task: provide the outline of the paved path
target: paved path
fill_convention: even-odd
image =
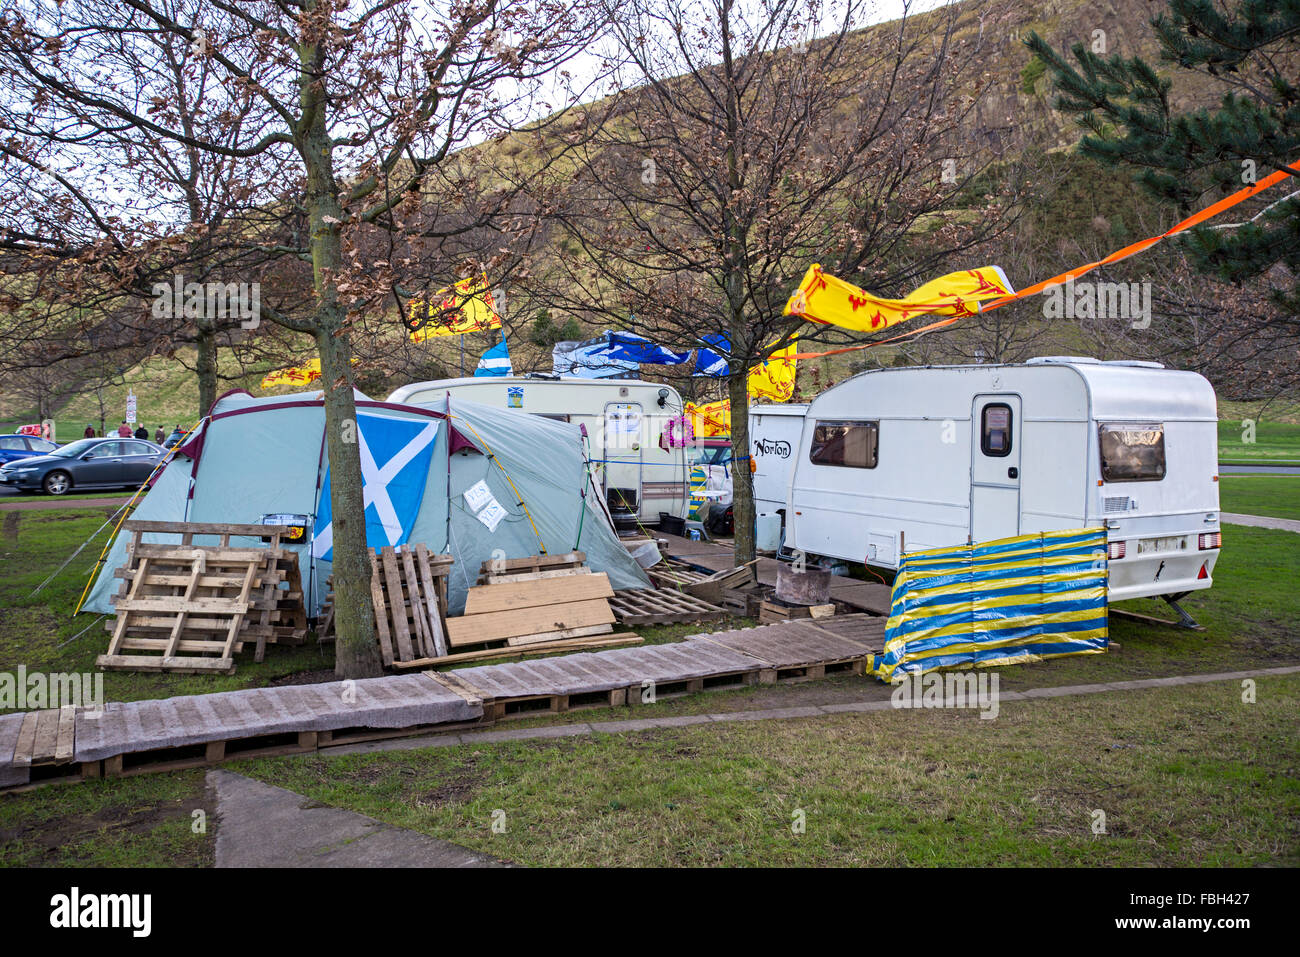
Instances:
[[[1271,517],[1225,512],[1220,512],[1221,521],[1231,524],[1271,529],[1284,530],[1300,533],[1300,520],[1294,520]]]
[[[216,866],[223,868],[286,867],[477,867],[508,866],[504,862],[410,830],[393,827],[364,815],[315,803],[302,795],[224,770],[214,770],[207,773],[207,785],[215,789],[218,821],[216,836]]]
[[[1300,474],[1300,466],[1288,465],[1221,465],[1219,469],[1220,474],[1272,474],[1295,475]]]
[[[887,697],[857,702],[626,720],[578,723],[517,729],[443,734],[380,741],[322,749],[319,753],[326,756],[345,754],[484,744],[502,741],[573,737],[640,731],[702,724],[818,717],[837,714],[888,711],[894,708],[891,698]],[[998,697],[999,707],[1006,702],[1228,681],[1300,673],[1300,665],[1235,672],[1200,674],[1093,684],[1038,688],[1020,692],[1001,692]],[[879,685],[878,692],[889,692],[889,686]]]

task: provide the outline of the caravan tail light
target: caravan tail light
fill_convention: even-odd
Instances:
[[[1126,552],[1126,542],[1122,540],[1120,541],[1112,541],[1108,543],[1108,558],[1111,560],[1124,559]]]
[[[1201,533],[1198,536],[1198,549],[1202,550],[1217,549],[1221,548],[1222,537],[1221,532]]]

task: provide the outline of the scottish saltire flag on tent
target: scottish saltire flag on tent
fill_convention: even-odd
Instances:
[[[712,333],[702,336],[703,340],[715,348],[711,349],[701,347],[697,351],[696,363],[693,376],[724,377],[729,374],[729,363],[727,357],[730,352],[730,340],[725,334],[716,334]]]
[[[412,526],[420,509],[439,426],[437,421],[359,414],[357,432],[361,461],[367,545],[373,548],[399,545],[408,541]],[[331,495],[331,471],[327,469],[320,496],[312,546],[313,557],[332,562],[333,526]]]
[[[1026,662],[1065,655],[1106,652],[1108,644],[1107,589],[1107,539],[1104,527],[1030,534],[978,544],[923,550],[904,554],[894,583],[883,654],[874,656],[872,671],[883,680],[959,665],[991,666]]]
[[[507,342],[503,336],[501,342],[486,351],[482,355],[474,373],[475,377],[486,376],[508,376],[513,374],[512,366]]]

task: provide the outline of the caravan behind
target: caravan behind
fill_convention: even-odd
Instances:
[[[684,409],[681,397],[671,386],[631,379],[548,378],[540,377],[470,377],[414,383],[398,389],[389,396],[387,402],[440,408],[444,396],[461,399],[583,425],[589,438],[591,459],[613,520],[620,527],[658,524],[661,512],[684,519],[689,509],[689,467],[684,447],[663,447],[660,439],[670,420],[682,416]]]
[[[1105,362],[1084,358],[1041,358],[1024,364],[885,369],[858,374],[816,397],[806,412],[788,490],[785,544],[805,553],[897,569],[901,552],[1102,524],[1108,529],[1111,600],[1160,595],[1173,597],[1210,586],[1220,544],[1216,402],[1212,386],[1201,376],[1140,362]]]

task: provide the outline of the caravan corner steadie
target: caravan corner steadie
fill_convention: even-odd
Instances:
[[[1137,362],[1102,362],[1086,358],[1041,358],[1017,365],[981,365],[885,369],[861,373],[824,392],[808,406],[788,495],[786,546],[805,553],[897,569],[900,553],[1076,527],[1107,527],[1110,553],[1110,600],[1158,595],[1171,596],[1210,587],[1220,544],[1216,402],[1212,386],[1200,375]]]

